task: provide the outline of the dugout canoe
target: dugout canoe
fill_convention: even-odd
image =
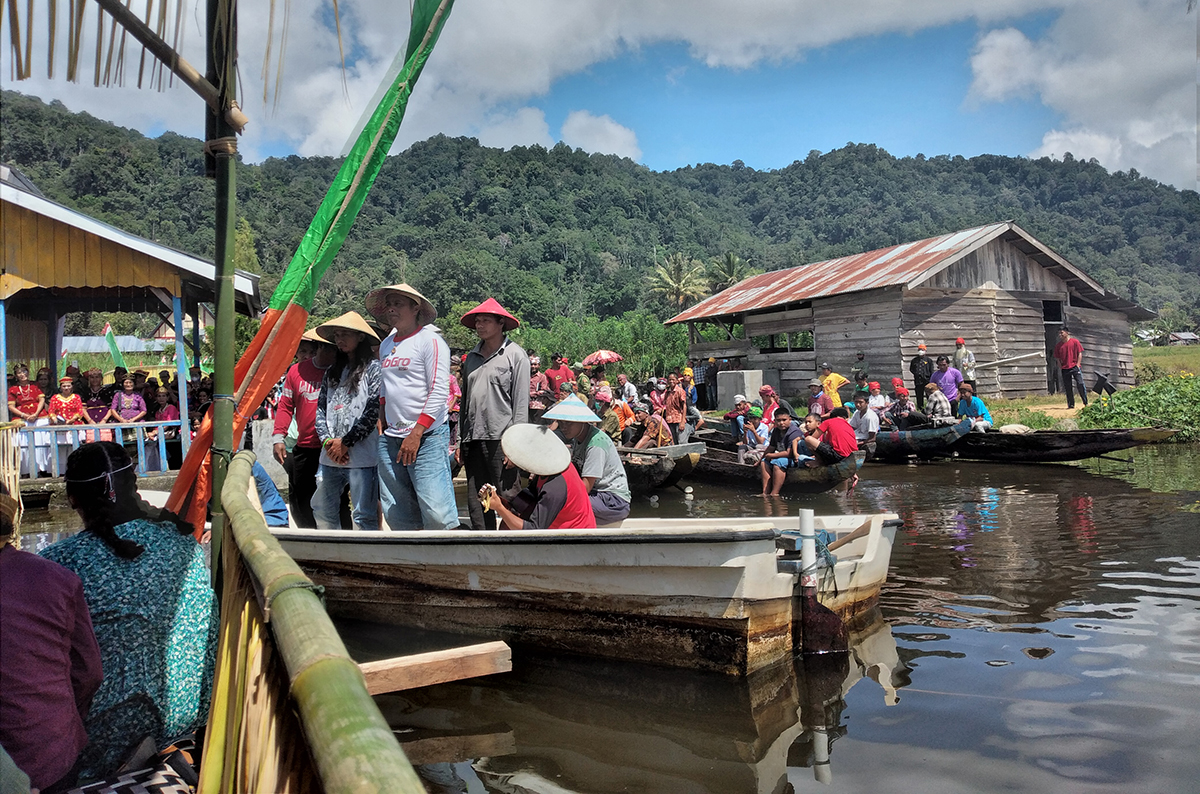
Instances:
[[[800,467],[788,469],[783,490],[789,494],[813,494],[826,492],[851,479],[858,471],[865,460],[866,454],[860,451],[836,464],[816,467]],[[689,478],[733,485],[752,484],[754,488],[761,489],[761,475],[757,464],[745,464],[737,462],[737,453],[711,446],[697,462]]]
[[[949,449],[960,459],[1020,463],[1060,462],[1081,460],[1146,444],[1165,441],[1175,434],[1176,430],[1144,427],[1124,429],[1057,431],[1043,430],[1023,434],[989,431],[985,433],[969,432],[962,435]]]
[[[930,458],[950,454],[950,447],[962,436],[970,431],[972,424],[971,419],[965,419],[957,424],[940,427],[922,428],[908,431],[882,430],[876,435],[876,448],[872,461],[894,462],[904,461],[911,457]]]
[[[648,494],[659,488],[672,486],[685,476],[691,473],[706,450],[704,443],[691,443],[650,449],[637,449],[618,446],[618,451],[625,468],[631,493],[635,495]]]
[[[785,530],[798,530],[798,518],[629,519],[613,527],[591,530],[369,532],[350,530],[272,529],[284,549],[323,590],[332,615],[503,640],[515,646],[528,645],[593,656],[743,675],[787,659],[794,650],[795,592],[798,577],[776,542]],[[838,550],[837,561],[817,597],[847,621],[874,605],[886,575],[897,517],[892,513],[863,516],[817,517],[816,524],[842,537],[869,524],[869,531]]]

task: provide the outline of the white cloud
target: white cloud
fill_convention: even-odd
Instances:
[[[1097,0],[1091,4],[1067,8],[1043,36],[1035,42],[1014,28],[991,30],[981,37],[970,61],[974,77],[968,101],[998,101],[1033,95],[1062,116],[1062,127],[1048,131],[1031,156],[1060,156],[1069,151],[1078,158],[1095,158],[1111,170],[1138,169],[1143,174],[1175,185],[1194,187],[1196,174],[1196,98],[1194,64],[1194,52],[1195,18],[1184,14],[1185,4],[1149,0]]]
[[[482,145],[507,149],[515,145],[524,145],[539,144],[548,148],[554,144],[544,112],[539,109],[531,107],[522,107],[511,113],[490,116],[480,127],[477,136]]]
[[[561,139],[570,146],[594,153],[614,154],[638,161],[643,153],[638,145],[636,133],[631,129],[620,124],[607,115],[596,116],[585,110],[576,110],[569,113],[562,126]]]

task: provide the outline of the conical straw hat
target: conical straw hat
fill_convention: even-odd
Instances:
[[[530,424],[514,424],[502,433],[501,446],[504,454],[513,465],[532,474],[540,476],[551,476],[563,472],[570,464],[570,451],[557,435],[546,426]]]
[[[382,324],[390,329],[391,323],[383,314],[388,293],[397,292],[413,300],[419,305],[418,316],[418,323],[422,327],[431,323],[436,319],[437,313],[431,302],[418,291],[409,285],[403,283],[375,289],[367,294],[365,302],[367,312]]]
[[[471,329],[475,329],[475,316],[481,314],[488,314],[500,317],[505,331],[511,331],[519,326],[519,320],[505,309],[493,298],[489,298],[463,315],[461,319],[461,325]]]
[[[351,311],[318,326],[314,331],[326,342],[333,343],[335,329],[347,329],[361,332],[374,341],[379,342],[379,337],[363,317],[356,312]]]
[[[600,417],[590,410],[584,402],[575,394],[571,394],[553,406],[542,415],[544,419],[568,421],[586,423],[594,423],[602,421]]]

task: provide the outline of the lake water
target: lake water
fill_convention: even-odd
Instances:
[[[769,500],[696,484],[692,501],[674,490],[637,505],[639,515],[751,515],[813,507],[821,514],[891,510],[903,517],[877,622],[853,638],[852,656],[785,665],[744,680],[585,659],[516,654],[513,673],[379,697],[378,701],[432,792],[889,792],[1200,792],[1200,448],[1167,446],[1120,454],[1132,464],[1098,460],[1081,466],[1020,466],[946,462],[898,467],[868,466],[851,496]],[[344,627],[351,648],[379,650],[389,630],[359,624]]]
[[[1078,465],[1017,466],[946,462],[907,466],[868,466],[851,495],[772,500],[696,483],[692,500],[672,489],[636,503],[635,515],[702,516],[792,515],[803,506],[824,514],[893,511],[903,516],[877,621],[852,638],[852,654],[780,665],[744,679],[569,657],[516,653],[512,673],[378,697],[378,702],[431,791],[444,792],[826,792],[1200,792],[1200,447],[1172,445],[1117,454],[1131,463],[1104,460]],[[343,622],[348,647],[359,657],[393,655],[394,629]],[[30,515],[25,531],[74,521],[60,513]]]

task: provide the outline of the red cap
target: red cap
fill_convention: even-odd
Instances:
[[[891,383],[894,388],[902,387],[903,383],[903,379],[898,377],[894,377],[891,379]]]
[[[868,387],[870,389],[877,389],[881,388],[880,382],[875,381],[871,381],[873,382],[869,382]]]
[[[909,396],[909,390],[902,386],[896,388],[895,392],[897,396]]]
[[[956,338],[956,344],[965,344],[965,340],[961,337],[957,337],[959,338]]]
[[[462,316],[460,324],[471,329],[475,329],[475,321],[473,317],[480,314],[490,314],[501,318],[505,331],[511,331],[519,326],[519,320],[506,310],[493,298],[489,298]]]

